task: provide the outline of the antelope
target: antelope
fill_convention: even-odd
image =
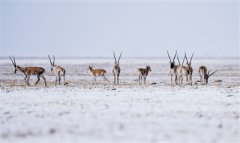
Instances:
[[[176,64],[175,66],[175,59],[177,54],[177,50],[175,53],[173,60],[172,61],[168,51],[167,52],[170,62],[170,69],[171,81],[171,86],[172,84],[172,80],[174,75],[175,77],[175,84],[177,84],[176,70],[177,66]]]
[[[15,69],[14,72],[15,75],[17,72],[18,71],[24,74],[25,76],[25,78],[24,79],[28,86],[29,85],[30,87],[29,79],[30,81],[30,76],[32,75],[36,75],[37,77],[37,81],[35,83],[36,86],[40,80],[40,76],[44,81],[46,87],[47,86],[46,81],[46,80],[43,74],[45,73],[45,69],[41,67],[21,67],[16,64],[15,57],[9,57]]]
[[[91,75],[92,77],[93,75],[93,85],[95,80],[96,82],[96,77],[99,76],[103,77],[105,81],[109,81],[108,80],[105,76],[106,72],[106,70],[102,69],[93,69],[90,65],[89,67],[89,71]]]
[[[189,84],[192,85],[192,79],[193,69],[191,65],[191,63],[194,53],[192,55],[190,59],[190,60],[189,62],[186,54],[185,52],[186,63],[187,67],[186,65],[188,72],[188,74]]]
[[[209,70],[207,73],[207,68],[204,66],[200,66],[199,69],[200,80],[203,86],[204,84],[207,85],[208,83],[208,81],[209,77],[210,77],[215,73],[218,71],[215,71],[211,73],[210,72]]]
[[[115,52],[113,52],[115,62],[114,65],[112,72],[114,76],[114,85],[117,85],[115,84],[119,85],[119,78],[121,69],[120,68],[120,63],[119,63],[121,58],[122,52],[121,53],[118,59],[118,62],[116,59]]]
[[[57,81],[60,86],[61,80],[61,76],[63,76],[64,83],[63,83],[65,86],[65,73],[66,73],[65,69],[60,66],[56,65],[55,64],[55,57],[53,54],[53,62],[51,59],[49,55],[48,56],[51,66],[51,71],[53,71],[56,77],[55,82],[55,87],[57,85]]]
[[[186,81],[188,81],[188,77],[187,74],[188,76],[188,71],[187,67],[183,66],[183,65],[185,58],[185,56],[182,62],[182,64],[180,64],[180,61],[178,55],[177,56],[177,57],[179,64],[176,68],[175,72],[178,83],[176,83],[180,86],[183,82],[183,76],[187,77],[186,78]]]
[[[146,65],[146,68],[139,68],[137,71],[138,73],[139,85],[142,84],[142,77],[144,80],[144,85],[146,85],[146,78],[149,72],[151,72],[151,68],[150,65]]]

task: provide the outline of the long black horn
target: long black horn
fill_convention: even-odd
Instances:
[[[188,61],[186,53],[185,52],[185,57],[188,64]]]
[[[185,55],[182,62],[182,66],[183,66],[185,58]]]
[[[168,51],[167,52],[168,56],[171,63],[171,58]]]
[[[194,54],[194,51],[193,53],[190,60],[190,65]]]
[[[120,60],[122,55],[122,52],[121,51],[118,61],[118,64]]]
[[[53,65],[55,65],[55,56],[53,54]]]
[[[209,77],[213,75],[213,74],[217,72],[217,70],[213,72],[209,75],[207,76]],[[210,72],[209,71],[209,73],[210,73]]]
[[[177,59],[180,66],[180,61],[177,53]]]
[[[10,61],[11,59],[12,64],[14,64],[10,56],[9,57]]]
[[[16,66],[16,65],[11,57],[9,55],[9,57],[11,61],[14,66],[15,68]]]
[[[207,74],[209,77],[210,73],[210,69]]]
[[[117,62],[115,54],[115,52],[113,52],[115,63]]]
[[[177,54],[177,50],[175,53],[174,59],[173,57],[173,62],[174,62]]]
[[[51,65],[52,65],[52,62],[50,56],[48,55],[49,60]]]
[[[16,66],[16,63],[14,55],[13,58],[15,66]]]

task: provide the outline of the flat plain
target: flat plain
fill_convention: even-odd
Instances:
[[[117,142],[121,143],[136,142],[144,142],[148,143],[152,142],[177,143],[181,142],[188,143],[208,142],[215,143],[235,143],[240,142],[240,58],[199,58],[193,59],[192,65],[194,70],[193,79],[193,86],[187,85],[180,86],[170,85],[169,65],[168,57],[160,58],[123,58],[120,63],[121,67],[120,85],[114,87],[112,72],[113,62],[113,58],[57,58],[55,63],[63,66],[66,70],[66,85],[54,86],[55,75],[50,71],[50,64],[47,58],[16,58],[17,64],[21,66],[43,66],[46,70],[45,76],[49,85],[45,87],[42,80],[37,86],[32,86],[37,79],[33,75],[30,80],[31,86],[27,86],[23,79],[24,75],[21,73],[13,74],[14,68],[8,58],[0,58],[0,143],[57,142],[61,143],[82,142]],[[88,65],[98,68],[103,68],[107,70],[106,76],[111,82],[104,82],[101,77],[97,78],[97,82],[93,85],[92,78],[88,72]],[[211,71],[217,70],[217,73],[210,78],[207,86],[198,83],[199,78],[198,69],[200,65],[204,65]],[[152,71],[147,78],[147,86],[138,85],[137,76],[137,68],[142,67],[146,65],[151,65]]]

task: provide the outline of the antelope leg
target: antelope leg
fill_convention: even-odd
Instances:
[[[116,85],[116,77],[114,73],[114,85]]]
[[[119,74],[117,77],[117,85],[119,85]]]
[[[56,75],[55,83],[55,87],[57,85],[58,77]]]
[[[60,86],[61,78],[60,74],[58,74],[58,75],[58,83]]]
[[[47,86],[46,79],[42,74],[41,76],[44,81],[45,86]]]
[[[103,75],[104,80],[107,81],[109,80]]]
[[[30,86],[29,80],[29,76],[27,74],[24,79],[28,86],[29,84]]]
[[[146,76],[144,76],[144,85],[146,85]]]
[[[39,74],[37,77],[37,80],[35,84],[36,86],[40,80]]]

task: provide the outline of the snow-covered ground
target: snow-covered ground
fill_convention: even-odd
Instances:
[[[22,58],[17,60],[17,64],[24,66],[43,66],[46,70],[46,75],[48,86],[44,87],[43,82],[36,86],[25,86],[22,73],[13,74],[14,69],[9,59],[0,59],[0,143],[25,143],[32,142],[41,143],[56,142],[60,143],[83,142],[105,142],[109,143],[116,142],[136,142],[191,143],[205,142],[230,143],[235,143],[240,142],[240,59],[236,58],[206,59],[193,59],[194,74],[193,76],[194,86],[185,85],[180,87],[170,85],[169,66],[169,61],[165,58],[123,58],[121,64],[122,69],[121,80],[121,85],[117,86],[112,85],[113,78],[111,72],[113,62],[113,58],[91,58],[57,59],[56,63],[61,65],[66,68],[67,73],[66,77],[68,84],[64,86],[54,86],[54,76],[50,69],[50,65],[47,59],[26,59]],[[107,70],[107,77],[111,82],[104,83],[100,77],[96,85],[92,85],[92,78],[87,71],[88,65],[99,68],[103,68]],[[218,70],[216,74],[210,78],[210,82],[208,86],[199,85],[196,81],[199,80],[198,69],[199,65],[206,65],[211,71]],[[152,71],[149,75],[146,86],[138,86],[137,81],[136,68],[143,67],[147,64],[151,65]],[[37,77],[31,77],[31,83],[32,85]],[[219,79],[223,82],[214,82]]]

